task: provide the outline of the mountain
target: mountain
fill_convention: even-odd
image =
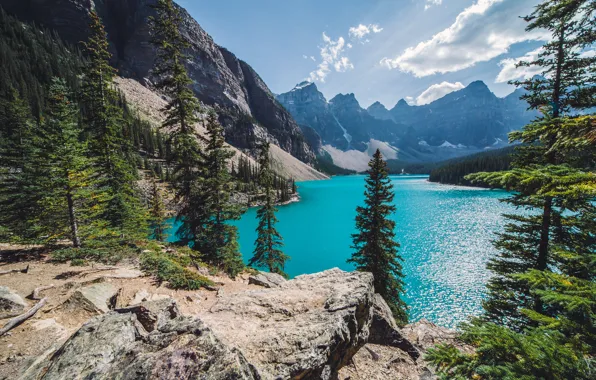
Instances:
[[[527,104],[519,98],[524,91],[518,90],[504,98],[499,98],[481,81],[474,81],[465,88],[447,95],[427,105],[412,106],[402,99],[390,111],[378,101],[366,109],[362,108],[353,94],[339,94],[328,102],[313,82],[302,82],[289,92],[277,96],[277,100],[296,118],[300,125],[312,127],[321,137],[323,148],[333,159],[338,166],[358,171],[366,167],[366,162],[372,147],[382,147],[387,158],[412,163],[435,162],[476,153],[488,149],[500,148],[507,145],[507,135],[510,131],[519,129],[531,121],[538,113],[527,110]]]
[[[527,105],[514,95],[504,98],[497,98],[482,81],[474,81],[465,88],[451,93],[427,105],[419,106],[410,106],[401,100],[390,112],[394,120],[412,127],[417,138],[431,146],[439,146],[447,142],[452,145],[481,148],[492,146],[506,140],[509,132],[519,128],[531,121],[535,114],[531,112],[526,112]]]
[[[368,111],[362,108],[353,94],[339,94],[328,102],[324,96],[318,89],[315,83],[308,82],[302,82],[288,92],[278,95],[277,99],[294,117],[300,125],[312,127],[320,136],[323,144],[343,150],[349,150],[354,149],[364,151],[371,139],[380,139],[384,140],[393,139],[396,132],[397,124],[389,120],[379,120],[370,115]]]
[[[393,118],[391,114],[387,108],[384,105],[377,101],[373,104],[367,108],[368,113],[372,116],[378,119],[383,120],[392,120]]]
[[[314,163],[316,156],[292,115],[277,102],[274,96],[260,77],[247,63],[237,58],[233,53],[218,45],[185,10],[181,8],[183,19],[183,34],[192,45],[187,52],[189,58],[185,64],[194,83],[193,89],[198,98],[204,103],[215,107],[226,130],[226,141],[243,150],[254,149],[258,140],[266,135],[274,143],[304,162]],[[136,79],[150,88],[155,80],[151,73],[156,52],[149,42],[148,18],[155,13],[151,7],[157,0],[33,0],[29,1],[11,0],[0,0],[0,6],[23,21],[32,21],[55,31],[65,40],[74,44],[86,39],[88,33],[89,13],[91,9],[96,9],[106,27],[114,64],[121,76]]]

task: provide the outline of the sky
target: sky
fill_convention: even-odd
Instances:
[[[328,100],[339,94],[354,93],[361,106],[366,108],[377,100],[390,109],[402,98],[413,104],[426,104],[479,79],[484,81],[497,96],[505,96],[515,89],[507,81],[537,75],[533,69],[516,69],[514,64],[522,58],[531,59],[548,37],[543,31],[526,32],[523,16],[528,15],[540,0],[216,0],[177,0],[221,46],[225,47],[254,68],[273,92],[277,94],[289,91],[298,83],[307,80],[313,81]]]

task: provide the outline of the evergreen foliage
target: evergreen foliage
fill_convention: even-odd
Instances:
[[[596,42],[594,19],[596,8],[593,2],[585,0],[543,1],[527,19],[529,23],[528,30],[545,29],[552,33],[552,41],[545,45],[543,54],[532,65],[542,66],[544,76],[518,83],[525,86],[528,92],[525,97],[531,108],[540,108],[545,115],[519,131],[511,134],[510,139],[524,143],[517,151],[510,170],[498,173],[479,173],[468,176],[470,181],[479,181],[515,192],[507,201],[525,212],[507,216],[509,222],[495,244],[500,253],[488,265],[495,275],[488,285],[488,298],[484,304],[485,314],[463,326],[463,340],[476,348],[473,354],[464,354],[449,346],[439,346],[430,352],[428,358],[440,368],[444,378],[521,379],[590,379],[595,377],[596,331],[595,283],[596,233],[595,213],[596,185],[595,161],[596,141],[594,134],[596,118],[590,115],[578,116],[576,111],[596,107],[594,68],[596,59],[580,56],[581,50]]]
[[[514,148],[509,147],[488,152],[484,152],[440,163],[430,172],[429,181],[447,184],[470,186],[480,186],[485,184],[470,181],[465,178],[467,175],[479,172],[496,172],[510,170]]]
[[[380,151],[377,150],[369,164],[368,175],[366,179],[365,206],[357,208],[356,226],[358,233],[352,235],[354,252],[348,262],[355,264],[357,270],[373,273],[374,279],[374,288],[388,303],[398,324],[403,326],[408,322],[407,306],[402,299],[404,291],[404,285],[402,269],[402,259],[398,252],[399,244],[395,240],[395,222],[389,218],[395,213],[396,207],[392,204],[394,197],[393,186],[387,172],[387,168]]]
[[[223,128],[219,123],[215,112],[210,112],[207,117],[206,126],[207,134],[203,172],[191,199],[196,211],[194,221],[198,223],[194,234],[193,249],[199,251],[203,260],[210,264],[221,268],[234,278],[244,267],[237,240],[237,227],[229,224],[229,221],[240,219],[243,211],[240,207],[231,202],[231,193],[233,189],[233,184],[229,170],[230,161],[235,153],[225,147]]]
[[[180,32],[179,27],[182,21],[180,11],[171,0],[159,0],[153,6],[157,14],[149,20],[152,37],[152,42],[157,49],[157,57],[153,74],[161,80],[155,85],[170,99],[164,109],[166,116],[161,128],[168,134],[166,144],[169,148],[166,161],[174,168],[170,174],[170,179],[176,190],[177,198],[182,205],[178,220],[183,224],[178,233],[180,238],[190,242],[193,238],[191,228],[185,224],[191,222],[187,218],[191,210],[190,200],[194,186],[199,174],[198,170],[202,165],[202,155],[199,143],[201,137],[196,131],[194,126],[199,120],[200,105],[190,87],[192,82],[183,63],[185,56],[184,51],[189,45]]]
[[[83,70],[83,94],[82,98],[83,118],[89,143],[89,154],[92,166],[95,192],[92,196],[96,203],[93,207],[96,213],[94,217],[98,234],[111,238],[119,236],[137,237],[146,232],[146,216],[141,205],[134,182],[136,178],[135,166],[131,162],[129,141],[124,138],[123,130],[124,120],[122,109],[117,106],[119,97],[113,86],[114,69],[109,65],[110,53],[105,29],[98,15],[92,11],[90,28],[91,32],[89,39],[84,45],[88,60]]]
[[[274,203],[273,186],[273,180],[274,176],[271,169],[269,153],[269,142],[263,142],[260,147],[259,158],[259,183],[262,187],[264,191],[264,195],[263,204],[257,212],[258,226],[256,231],[258,235],[256,240],[253,256],[249,261],[249,265],[267,269],[272,273],[276,273],[286,277],[288,276],[284,271],[285,263],[289,258],[281,249],[283,246],[283,239],[275,227],[278,220],[275,215],[277,211]]]
[[[153,238],[158,241],[164,241],[166,238],[166,231],[168,227],[166,220],[166,211],[161,191],[155,179],[153,179],[152,184],[150,202],[150,228],[153,234]]]

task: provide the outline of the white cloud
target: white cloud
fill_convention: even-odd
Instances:
[[[314,56],[310,56],[310,59],[315,62],[316,62],[316,58]]]
[[[416,105],[416,100],[415,98],[411,96],[408,96],[404,99],[408,105]]]
[[[318,66],[316,70],[310,73],[309,78],[312,82],[317,81],[324,82],[328,74],[334,69],[338,72],[344,72],[354,68],[348,57],[344,56],[344,52],[346,45],[344,38],[340,37],[335,41],[324,33],[323,34],[323,45],[320,49],[320,53],[322,61]]]
[[[435,5],[438,5],[442,4],[442,0],[426,0],[425,9],[426,10],[430,8]]]
[[[418,105],[423,105],[428,104],[450,93],[464,88],[465,86],[461,82],[451,83],[445,81],[439,84],[435,84],[431,86],[419,95],[416,99],[415,104]]]
[[[512,44],[532,40],[546,40],[549,36],[543,31],[525,32],[526,23],[519,17],[530,13],[538,0],[477,0],[476,3],[462,11],[450,27],[434,35],[431,39],[408,48],[400,55],[394,58],[382,58],[381,64],[391,69],[396,69],[414,74],[417,78],[440,73],[456,72],[473,66],[479,62],[485,62],[506,53]]]
[[[499,66],[501,66],[501,70],[495,80],[495,83],[505,83],[513,80],[533,78],[533,76],[541,74],[543,69],[537,66],[527,66],[515,67],[521,61],[531,62],[536,60],[543,49],[541,47],[528,53],[521,57],[504,59],[499,62]]]
[[[365,24],[360,24],[356,27],[351,27],[349,30],[349,34],[352,38],[356,38],[360,40],[361,40],[366,36],[372,33],[380,33],[383,29],[377,24],[363,25]]]

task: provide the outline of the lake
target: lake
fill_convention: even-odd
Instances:
[[[491,277],[485,266],[489,258],[497,254],[491,242],[495,237],[494,233],[502,229],[504,222],[501,213],[513,211],[511,207],[498,201],[508,195],[504,191],[459,187],[429,183],[426,176],[392,176],[397,210],[393,218],[396,222],[396,233],[404,263],[407,301],[411,322],[424,318],[446,327],[454,327],[471,315],[479,315],[486,282]],[[293,277],[301,274],[317,272],[336,267],[346,270],[353,270],[352,265],[345,263],[351,254],[351,234],[355,232],[355,208],[363,203],[364,176],[344,176],[325,181],[312,181],[298,183],[301,202],[279,207],[278,218],[278,230],[284,238],[284,250],[291,258],[286,267],[286,272]],[[246,261],[251,257],[256,235],[256,209],[250,209],[236,224],[239,228],[241,250]]]

